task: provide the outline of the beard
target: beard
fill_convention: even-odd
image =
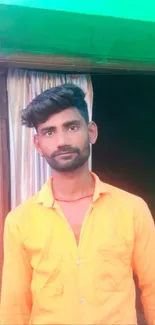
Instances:
[[[72,172],[78,169],[84,165],[88,160],[90,155],[90,145],[88,142],[82,150],[81,150],[78,148],[67,146],[63,146],[56,151],[57,152],[52,153],[50,157],[44,156],[47,162],[53,170],[60,172]]]

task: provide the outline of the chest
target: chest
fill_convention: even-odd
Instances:
[[[81,288],[94,288],[92,295],[96,294],[101,299],[101,293],[106,291],[111,292],[118,290],[124,290],[126,287],[126,278],[130,276],[131,268],[134,238],[133,233],[133,227],[131,222],[127,222],[128,215],[123,219],[125,215],[125,210],[122,215],[119,210],[119,214],[108,208],[103,207],[99,210],[98,207],[90,208],[92,206],[90,201],[80,204],[66,204],[60,205],[67,222],[55,211],[51,216],[51,210],[47,211],[45,218],[46,222],[41,223],[39,218],[37,217],[32,237],[30,231],[26,238],[25,246],[30,256],[30,262],[33,270],[34,280],[32,284],[32,289],[40,293],[40,289],[49,279],[48,286],[51,285],[50,291],[57,295],[57,290],[62,287],[65,292],[67,283],[72,284],[73,292],[75,289],[75,285],[79,283]],[[78,244],[73,239],[73,231],[66,229],[69,223],[74,228],[74,235]],[[79,227],[75,228],[79,221]]]
[[[93,255],[96,251],[101,249],[101,251],[108,250],[106,251],[113,250],[115,246],[121,249],[123,244],[125,249],[134,244],[134,229],[133,220],[130,210],[121,207],[114,209],[111,203],[106,205],[106,201],[100,203],[100,201],[92,204],[91,200],[86,200],[78,204],[65,204],[61,205],[61,208],[47,209],[43,207],[32,211],[31,219],[31,223],[29,223],[29,227],[24,227],[23,237],[24,239],[24,245],[29,254],[33,256],[34,259],[40,260],[40,255],[41,253],[48,261],[50,257],[57,256],[66,256],[66,260],[71,255],[76,256],[80,254],[83,256]],[[78,231],[80,231],[80,236],[79,245],[76,244],[73,234],[72,227],[75,229],[78,224],[79,226]],[[41,209],[42,215],[40,212]]]
[[[62,211],[62,212],[73,232],[76,240],[77,242],[78,243],[83,222],[90,210],[90,209],[92,202],[92,198],[87,198],[80,201],[74,202],[59,202],[59,205]]]
[[[91,205],[92,201],[92,199],[91,198],[87,198],[82,200],[73,202],[58,202],[59,205],[65,217],[69,223],[69,224],[73,225],[74,224],[82,224],[83,221]]]

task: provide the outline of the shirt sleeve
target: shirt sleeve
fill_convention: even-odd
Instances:
[[[139,202],[136,206],[135,213],[135,243],[133,255],[134,270],[138,278],[139,286],[141,290],[141,298],[145,316],[147,321],[149,325],[155,325],[155,227],[153,219],[149,209],[147,205],[143,200],[139,200]]]
[[[10,325],[14,324],[19,325],[28,324],[30,316],[32,303],[31,300],[30,286],[31,282],[31,268],[28,259],[27,255],[22,245],[20,236],[20,232],[17,225],[15,222],[11,222],[13,218],[6,217],[6,220],[4,230],[4,260],[2,276],[1,300],[0,309],[0,324],[6,325]]]

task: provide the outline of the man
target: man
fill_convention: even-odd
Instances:
[[[68,325],[87,324],[120,324],[128,325],[137,324],[135,305],[135,289],[133,274],[137,275],[142,293],[142,301],[148,325],[155,325],[155,229],[152,217],[146,204],[142,199],[107,184],[102,183],[95,174],[88,172],[88,160],[90,153],[90,144],[95,144],[97,137],[97,127],[94,122],[88,122],[88,113],[83,91],[75,86],[66,84],[47,90],[35,98],[21,114],[22,124],[36,129],[37,133],[34,138],[35,147],[52,168],[52,177],[43,187],[40,192],[18,207],[7,216],[5,225],[4,238],[4,259],[1,300],[1,322],[5,325],[14,324],[18,325],[25,324],[41,325],[46,324],[64,324]]]

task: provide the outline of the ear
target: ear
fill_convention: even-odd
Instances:
[[[98,129],[96,123],[92,121],[92,123],[91,121],[88,125],[88,129],[90,142],[91,144],[95,144],[98,136]]]
[[[42,156],[43,156],[42,150],[40,148],[39,139],[37,133],[35,136],[34,134],[34,139],[33,139],[35,147],[38,153]]]

